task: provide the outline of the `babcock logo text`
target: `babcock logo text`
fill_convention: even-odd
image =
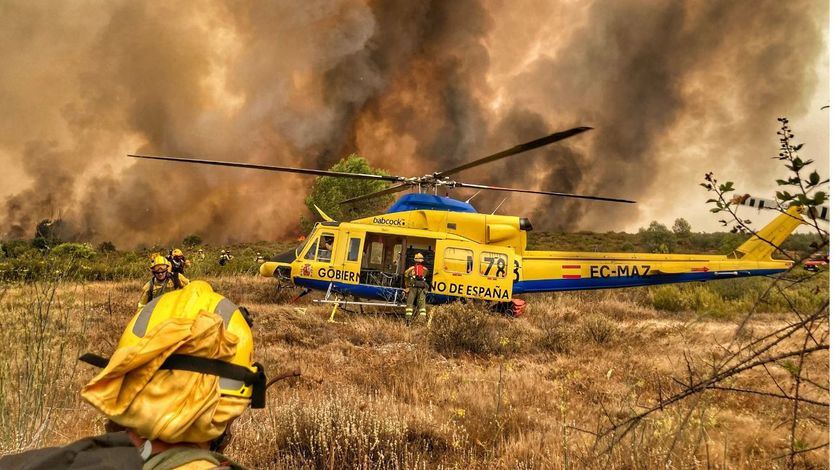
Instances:
[[[388,225],[395,226],[405,226],[406,224],[405,219],[387,219],[379,217],[373,217],[373,223],[378,224]]]

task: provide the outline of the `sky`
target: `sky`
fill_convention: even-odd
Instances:
[[[299,219],[308,215],[302,202],[313,181],[308,177],[129,160],[127,153],[164,154],[326,169],[352,151],[394,174],[423,176],[556,131],[584,124],[594,130],[542,149],[461,173],[457,178],[467,182],[635,199],[631,206],[522,195],[511,196],[498,212],[530,217],[538,230],[634,231],[656,219],[670,226],[675,218],[685,217],[698,232],[722,229],[703,201],[708,198],[699,184],[708,170],[735,183],[740,192],[769,197],[784,171],[776,160],[778,117],[788,117],[806,158],[815,158],[822,175],[829,172],[829,105],[828,1],[811,1],[499,0],[403,2],[343,0],[313,0],[306,2],[155,2],[116,1],[36,2],[9,0],[0,3],[0,166],[0,231],[5,238],[31,237],[38,220],[61,217],[72,239],[115,242],[119,247],[168,243],[195,232],[213,243],[281,239],[297,235]],[[482,193],[473,200],[478,209],[490,212],[506,195]],[[466,199],[473,192],[455,189],[454,196]],[[750,214],[756,225],[769,216]]]

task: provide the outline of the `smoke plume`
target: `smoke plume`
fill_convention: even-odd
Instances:
[[[482,0],[409,2],[338,0],[295,2],[74,2],[44,3],[9,0],[0,5],[0,108],[5,113],[0,125],[0,222],[6,237],[31,237],[39,219],[62,217],[79,240],[111,240],[124,247],[172,242],[194,232],[213,242],[282,238],[295,233],[311,178],[126,159],[125,153],[166,154],[320,168],[327,168],[349,152],[357,152],[392,173],[411,177],[441,170],[542,135],[582,124],[596,129],[556,145],[456,175],[456,180],[654,201],[679,187],[695,187],[703,170],[745,171],[750,180],[773,180],[768,167],[750,161],[773,154],[776,116],[801,116],[825,103],[811,103],[813,94],[828,77],[818,74],[820,59],[826,56],[827,3],[818,1],[778,2],[705,0],[692,2],[629,0],[586,3]],[[537,229],[618,229],[643,216],[640,208],[516,194],[499,211],[532,217]],[[480,194],[473,202],[488,213],[508,194]],[[453,195],[466,198],[473,193],[458,189]]]

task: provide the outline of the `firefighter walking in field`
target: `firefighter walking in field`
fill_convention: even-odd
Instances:
[[[405,312],[407,320],[411,320],[413,316],[415,308],[417,308],[419,316],[425,317],[427,313],[426,306],[426,292],[427,288],[426,275],[426,268],[423,264],[424,258],[423,254],[417,252],[414,257],[414,265],[406,269],[404,273],[405,283],[405,292],[407,295]]]
[[[185,268],[190,266],[190,262],[186,258],[182,250],[177,248],[172,250],[168,258],[172,268],[171,271],[173,273],[185,275]]]
[[[143,291],[138,304],[139,309],[143,307],[154,299],[168,292],[180,289],[189,284],[189,280],[180,273],[172,273],[170,269],[170,265],[167,259],[160,255],[156,255],[151,262],[152,279],[143,286]]]

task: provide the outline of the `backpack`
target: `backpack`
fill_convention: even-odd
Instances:
[[[81,439],[63,447],[55,447],[36,449],[17,454],[0,457],[0,470],[87,470],[100,469],[104,470],[131,469],[140,470],[144,464],[136,448],[131,442],[126,432],[115,432],[98,436]]]

